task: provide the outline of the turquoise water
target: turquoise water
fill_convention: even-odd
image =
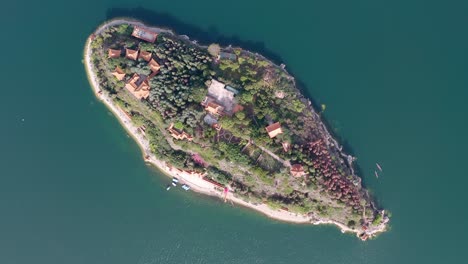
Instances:
[[[2,47],[1,67],[2,87],[0,110],[2,125],[0,132],[0,263],[113,263],[352,263],[462,263],[468,230],[463,224],[468,214],[465,206],[464,189],[468,183],[465,167],[468,128],[466,100],[468,96],[467,54],[468,40],[466,32],[468,4],[454,1],[277,1],[238,1],[226,3],[219,1],[96,1],[86,0],[71,2],[48,0],[44,1],[11,1],[4,3],[0,11]],[[335,132],[355,155],[365,183],[373,192],[382,206],[392,211],[391,230],[375,240],[362,243],[350,235],[343,235],[334,227],[297,226],[270,220],[252,211],[225,204],[218,200],[180,191],[165,192],[164,187],[168,179],[143,163],[138,147],[103,105],[96,101],[89,87],[81,61],[84,42],[95,27],[107,19],[124,15],[132,15],[150,22],[174,27],[179,33],[191,35],[202,41],[219,40],[225,44],[234,43],[254,50],[286,64],[317,104],[327,104],[325,117]],[[384,173],[378,181],[372,174],[376,160],[384,167]]]

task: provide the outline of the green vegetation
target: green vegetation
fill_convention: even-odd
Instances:
[[[146,135],[150,143],[150,149],[158,158],[178,168],[207,172],[207,177],[223,185],[229,185],[238,197],[255,203],[264,202],[273,208],[339,221],[353,228],[370,223],[377,225],[383,220],[344,160],[337,145],[330,142],[320,119],[297,89],[293,78],[285,71],[261,56],[238,48],[223,49],[216,43],[205,49],[177,36],[167,33],[159,34],[155,43],[145,42],[131,36],[134,27],[127,25],[119,25],[107,29],[92,40],[92,59],[100,84],[112,97],[116,105],[130,114],[135,125],[144,126]],[[201,104],[209,92],[207,87],[214,78],[232,87],[237,91],[230,105],[238,107],[235,111],[226,106],[227,111],[219,116],[209,116]],[[144,59],[132,60],[125,58],[124,54],[116,58],[107,58],[108,48],[123,50],[127,48],[149,52],[161,67],[154,73]],[[123,87],[135,73],[148,81],[150,88],[148,99],[139,100]],[[173,140],[167,130],[171,123],[175,129],[191,134],[193,140]],[[264,127],[280,121],[282,133],[273,138],[269,137]],[[127,76],[120,82],[110,73],[119,66]],[[300,165],[305,174],[294,177],[290,171],[292,165]],[[195,152],[207,163],[203,164],[193,158]],[[221,51],[223,55],[229,54],[228,58],[217,59]],[[212,126],[213,122],[217,123],[221,128]]]

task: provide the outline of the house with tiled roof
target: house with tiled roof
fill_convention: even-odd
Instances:
[[[135,73],[127,83],[126,82],[125,88],[131,93],[138,99],[147,99],[149,95],[150,87],[146,76],[142,75],[139,75]]]
[[[117,58],[121,56],[121,50],[119,49],[109,49],[108,52],[108,57],[111,58]]]
[[[151,52],[149,52],[141,50],[139,54],[139,58],[140,58],[148,62],[151,60],[151,54],[152,56]]]
[[[282,133],[283,133],[281,126],[279,122],[277,122],[273,124],[268,126],[265,128],[270,138],[273,138]]]
[[[113,72],[112,71],[112,75],[113,75],[120,81],[121,81],[125,78],[125,74],[123,70],[119,67],[117,66]]]
[[[153,58],[149,61],[148,65],[150,68],[152,72],[158,72],[161,67],[160,66],[154,58]]]
[[[174,123],[171,123],[170,128],[169,126],[168,130],[171,134],[172,137],[176,139],[181,140],[187,139],[188,141],[192,141],[193,139],[193,137],[189,134],[183,131],[181,131],[177,129],[174,127]]]
[[[132,36],[137,38],[140,39],[144,40],[148,42],[154,43],[156,39],[158,34],[143,27],[139,26],[135,26],[133,32],[132,31]]]
[[[137,60],[138,58],[138,50],[134,50],[132,49],[126,48],[126,58],[132,60]]]
[[[209,96],[206,96],[204,100],[201,103],[201,104],[205,109],[208,112],[214,116],[219,116],[224,114],[224,107],[216,102],[215,99]]]
[[[299,164],[295,164],[291,166],[290,172],[293,177],[300,177],[306,174],[304,170],[303,165]]]

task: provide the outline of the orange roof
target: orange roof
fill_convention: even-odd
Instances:
[[[302,165],[300,164],[295,164],[293,165],[292,166],[290,171],[291,173],[294,177],[299,177],[303,175],[304,175],[304,169]]]
[[[133,60],[137,60],[138,56],[138,50],[134,50],[126,48],[126,58]]]
[[[176,129],[173,127],[174,125],[172,122],[170,126],[168,129],[168,130],[173,138],[181,140],[186,139],[189,141],[192,141],[194,137],[184,131],[180,131]]]
[[[144,81],[143,81],[139,87],[139,89],[144,90],[148,90],[149,92],[150,87],[148,81],[146,80]]]
[[[139,58],[141,58],[148,62],[149,61],[151,60],[151,54],[152,56],[151,52],[144,51],[140,51]]]
[[[157,72],[160,68],[160,65],[155,61],[157,60],[151,59],[148,64],[150,68],[153,72]]]
[[[140,99],[144,98],[144,99],[148,98],[150,89],[149,83],[148,83],[147,79],[146,79],[142,81],[141,78],[144,78],[135,73],[127,83],[125,86],[127,90],[129,90],[136,98]],[[139,84],[137,83],[140,82]]]
[[[279,122],[277,122],[273,124],[266,127],[266,130],[270,138],[274,138],[275,137],[279,134],[283,133],[281,126]]]
[[[121,81],[122,80],[124,79],[125,75],[125,74],[122,69],[117,66],[113,72],[112,71],[112,75],[114,75],[117,79]]]
[[[211,113],[211,114],[220,115],[224,109],[222,106],[214,102],[210,102],[206,105],[205,110],[207,111]]]
[[[142,39],[146,41],[154,43],[156,39],[158,34],[145,28],[139,26],[135,26],[133,31],[131,35],[137,38]]]
[[[108,52],[108,57],[111,58],[116,58],[120,57],[121,53],[121,50],[109,49]]]

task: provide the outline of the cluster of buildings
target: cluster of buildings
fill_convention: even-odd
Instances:
[[[151,52],[135,49],[125,48],[125,58],[135,61],[141,59],[148,62],[148,66],[151,70],[151,74],[148,76],[141,74],[134,73],[128,80],[125,85],[125,88],[133,95],[138,99],[148,99],[150,90],[149,79],[155,76],[159,72],[160,66],[156,60],[153,57]],[[154,32],[148,30],[142,27],[135,26],[133,31],[132,36],[149,42],[154,43],[156,39],[158,34]],[[119,81],[123,81],[126,76],[125,72],[119,67],[117,66],[112,73]],[[122,49],[108,49],[108,58],[120,58],[122,54]]]
[[[265,128],[270,138],[274,138],[278,135],[283,133],[283,131],[279,122],[277,122],[270,125]],[[304,166],[300,164],[293,164],[290,168],[290,174],[294,177],[298,178],[303,176],[307,174],[308,173],[304,170]],[[282,144],[283,149],[285,152],[289,151],[289,150],[291,146],[289,142],[285,141]]]
[[[239,92],[234,88],[212,78],[207,95],[201,103],[208,115],[204,119],[208,124],[212,126],[217,130],[221,130],[221,126],[217,122],[218,118],[225,115],[231,115],[243,110],[243,107],[237,103],[234,97]],[[153,57],[151,52],[135,49],[126,48],[124,49],[108,49],[108,58],[118,58],[122,56],[122,51],[125,50],[125,58],[136,61],[140,59],[148,62],[148,67],[152,70],[149,76],[135,73],[126,81],[125,88],[138,99],[147,99],[151,88],[148,80],[156,75],[160,69],[160,65]],[[157,34],[142,27],[135,26],[131,36],[152,43],[156,42]],[[182,130],[176,129],[173,123],[167,128],[171,136],[175,139],[182,140],[193,141],[193,136]],[[283,133],[280,122],[276,122],[266,127],[266,131],[271,139]],[[290,167],[290,172],[293,177],[301,177],[306,174],[301,164],[295,164]],[[120,67],[116,67],[112,73],[118,81],[124,81],[126,76],[125,72]],[[217,59],[223,59],[236,60],[237,56],[235,54],[224,52],[220,52]],[[289,151],[289,144],[283,142],[283,150]],[[285,95],[281,92],[277,92],[275,96],[282,99]],[[185,171],[180,172],[185,173],[193,174],[193,172]]]
[[[206,123],[213,126],[215,129],[220,130],[221,128],[217,121],[218,118],[225,115],[231,115],[239,111],[243,111],[243,107],[237,103],[234,97],[236,95],[239,93],[236,89],[230,86],[216,80],[217,79],[212,79],[209,87],[208,88],[208,94],[201,103],[207,113],[207,115],[204,119]]]

